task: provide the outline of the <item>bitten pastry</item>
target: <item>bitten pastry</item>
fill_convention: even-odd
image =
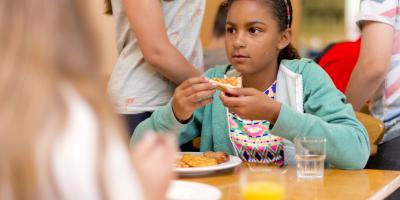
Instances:
[[[217,84],[217,89],[222,90],[220,91],[226,92],[227,90],[227,88],[241,88],[242,86],[242,81],[241,77],[227,77],[223,78],[212,78],[208,80],[212,83],[213,83]]]

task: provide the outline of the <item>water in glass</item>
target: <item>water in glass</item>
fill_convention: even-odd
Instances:
[[[312,178],[310,179],[317,178],[323,178],[324,170],[324,165],[325,155],[298,155],[296,156],[297,162],[297,176],[300,178]]]

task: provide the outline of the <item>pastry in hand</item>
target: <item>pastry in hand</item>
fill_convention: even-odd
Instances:
[[[217,85],[217,89],[222,90],[220,91],[226,92],[228,88],[241,88],[242,86],[242,81],[241,77],[227,77],[223,78],[212,78],[208,80],[212,83],[214,83]]]

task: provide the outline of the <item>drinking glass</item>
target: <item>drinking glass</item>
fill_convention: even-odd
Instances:
[[[323,178],[324,172],[324,163],[326,155],[326,139],[323,137],[296,137],[294,141],[296,150],[297,173],[297,177],[300,178],[314,179],[317,178]]]
[[[282,200],[284,197],[284,187],[282,174],[283,168],[278,169],[270,168],[270,169],[262,167],[261,168],[255,167],[250,167],[241,170],[240,179],[241,194],[243,200],[266,200],[264,199],[273,200]]]

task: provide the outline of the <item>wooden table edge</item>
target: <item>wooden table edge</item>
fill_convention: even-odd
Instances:
[[[400,187],[400,175],[398,176],[388,184],[382,188],[371,197],[367,199],[369,200],[379,200],[384,199],[394,192],[394,191]]]

